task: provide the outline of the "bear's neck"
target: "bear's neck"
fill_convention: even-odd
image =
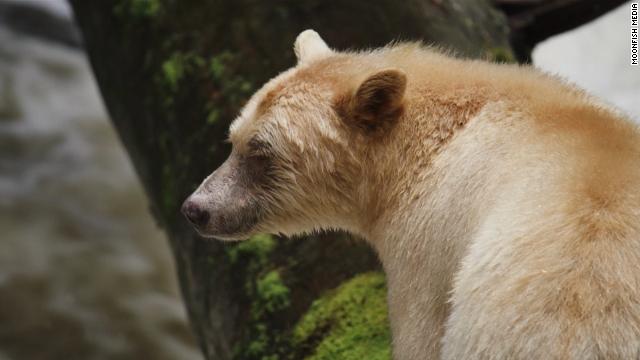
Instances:
[[[411,123],[406,119],[395,140],[389,143],[389,151],[380,152],[387,158],[377,160],[389,167],[383,170],[385,184],[380,184],[372,198],[381,211],[375,216],[365,236],[378,252],[387,276],[389,292],[388,301],[395,348],[433,354],[437,353],[448,311],[448,298],[456,271],[471,239],[483,216],[482,210],[492,201],[496,182],[491,180],[502,170],[496,168],[501,150],[495,146],[499,127],[478,119],[462,123],[462,119],[447,119],[451,127],[440,127],[441,135],[450,137],[446,143],[435,143],[433,134],[416,134],[415,128],[426,125],[419,122]],[[422,357],[419,352],[413,357],[408,354],[396,354],[397,359]],[[423,350],[401,344],[424,344]]]

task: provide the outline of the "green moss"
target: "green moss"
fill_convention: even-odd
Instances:
[[[355,277],[344,284],[328,295],[315,301],[308,312],[296,326],[293,333],[293,348],[304,353],[306,359],[316,360],[343,359],[347,360],[366,359],[379,360],[391,358],[390,345],[390,335],[386,303],[386,291],[384,275],[378,273],[366,273]]]
[[[271,235],[258,235],[227,249],[227,255],[233,271],[242,272],[241,278],[246,280],[244,291],[250,307],[250,316],[245,334],[234,350],[234,359],[270,359],[275,360],[279,358],[277,354],[281,353],[284,341],[281,329],[276,329],[270,325],[279,314],[290,306],[290,290],[281,276],[280,270],[273,269],[269,257],[273,252],[277,244]]]
[[[231,52],[227,51],[224,51],[217,55],[213,56],[210,60],[210,64],[209,66],[211,75],[213,79],[221,79],[224,74],[226,65],[224,64],[233,60],[233,56]]]
[[[175,92],[178,88],[180,83],[187,74],[197,72],[204,64],[204,60],[200,57],[191,53],[183,53],[177,52],[172,54],[169,58],[162,63],[161,67],[163,76],[162,77],[164,84],[168,86],[171,91]]]
[[[274,329],[268,326],[272,317],[280,311],[284,310],[290,306],[290,290],[283,282],[278,271],[272,270],[257,280],[253,289],[255,293],[252,296],[250,330],[247,337],[248,341],[236,349],[235,359],[270,359],[277,360],[282,350],[284,342],[279,329]]]
[[[266,314],[273,313],[287,308],[290,304],[290,292],[288,287],[283,282],[278,271],[276,270],[272,270],[258,280],[256,284],[256,289],[257,301],[255,301],[252,311],[255,318],[259,318]]]
[[[206,122],[211,125],[215,124],[219,119],[220,117],[220,110],[216,108],[209,111]]]
[[[285,330],[289,324],[273,322],[291,307],[292,296],[286,269],[274,268],[271,256],[277,254],[278,241],[268,235],[257,235],[248,240],[228,248],[227,255],[234,272],[242,272],[241,278],[246,280],[244,291],[250,307],[249,320],[242,340],[238,342],[234,350],[234,358],[246,360],[307,359],[317,360],[334,359],[359,359],[386,360],[390,359],[390,338],[386,305],[386,290],[384,276],[380,273],[367,273],[355,277],[314,302],[308,311],[297,324],[292,332]]]
[[[153,17],[157,16],[161,9],[161,4],[160,0],[122,0],[114,9],[116,15],[121,16],[131,16],[141,18],[146,18]]]
[[[237,107],[251,95],[254,90],[254,85],[240,74],[239,74],[236,68],[242,60],[235,54],[229,51],[223,51],[209,59],[209,73],[211,80],[219,90],[218,96],[213,101],[223,101]],[[211,104],[210,108],[215,108],[215,104]]]
[[[275,247],[276,243],[272,236],[267,234],[258,234],[245,241],[243,241],[234,246],[227,249],[227,254],[232,265],[238,264],[243,258],[254,265],[248,271],[255,270],[267,262],[268,256]]]
[[[489,49],[488,54],[489,60],[500,63],[515,63],[517,62],[513,53],[510,49],[505,48],[501,47],[496,47]]]
[[[254,327],[251,341],[243,347],[239,347],[236,351],[234,358],[239,359],[262,359],[265,357],[264,353],[268,352],[269,344],[269,339],[266,325],[261,323],[253,325]]]
[[[165,81],[169,85],[172,90],[176,89],[179,81],[181,80],[184,75],[184,66],[181,60],[181,58],[174,55],[169,59],[165,61],[162,65],[162,69]]]

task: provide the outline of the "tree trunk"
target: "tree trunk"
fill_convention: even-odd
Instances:
[[[315,354],[319,359],[326,350],[339,359],[366,353],[368,358],[389,358],[389,341],[382,275],[357,273],[380,270],[375,256],[365,244],[344,234],[331,233],[295,240],[275,239],[263,235],[237,245],[198,238],[178,211],[181,203],[209,173],[228,156],[227,128],[244,102],[263,82],[295,63],[291,46],[297,34],[308,27],[317,30],[330,46],[338,49],[377,47],[394,40],[421,40],[455,49],[460,55],[504,61],[513,60],[507,19],[487,1],[470,0],[352,1],[289,0],[265,2],[245,0],[71,0],[107,108],[148,194],[155,217],[168,233],[178,268],[180,284],[193,327],[207,359],[295,358]]]

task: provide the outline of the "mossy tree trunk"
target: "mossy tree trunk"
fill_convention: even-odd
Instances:
[[[213,170],[226,158],[229,148],[224,142],[229,124],[249,95],[271,77],[294,64],[292,42],[301,29],[314,28],[336,49],[381,46],[393,40],[421,40],[455,49],[460,55],[508,61],[514,58],[509,42],[509,30],[505,17],[487,1],[469,0],[408,1],[382,0],[377,1],[351,0],[344,1],[290,0],[265,2],[244,0],[199,1],[189,0],[71,0],[107,108],[149,195],[152,211],[169,236],[178,268],[180,283],[192,324],[207,359],[254,358],[296,358],[313,355],[322,359],[322,351],[334,351],[333,357],[345,359],[351,350],[355,359],[363,348],[356,345],[343,346],[348,339],[358,339],[349,332],[364,331],[353,327],[366,311],[380,315],[373,328],[365,329],[362,337],[378,341],[367,346],[380,358],[388,357],[388,334],[382,289],[376,275],[360,275],[347,284],[340,285],[360,273],[380,270],[375,256],[369,248],[343,234],[328,234],[296,240],[273,239],[263,236],[235,245],[200,239],[178,213],[181,202]],[[340,287],[316,303],[305,317],[310,305],[328,291]],[[333,317],[353,316],[354,320],[345,322]]]

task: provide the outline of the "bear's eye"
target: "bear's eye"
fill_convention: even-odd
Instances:
[[[253,158],[268,158],[270,153],[270,148],[267,143],[254,138],[249,141],[248,146],[249,153],[247,155],[248,157]]]
[[[266,186],[270,183],[272,171],[272,163],[271,159],[265,156],[260,155],[258,156],[249,156],[244,159],[244,171],[248,181],[252,187],[260,188]]]
[[[249,141],[248,146],[248,152],[243,158],[248,172],[254,180],[267,178],[272,164],[271,147],[266,143],[254,138]]]

